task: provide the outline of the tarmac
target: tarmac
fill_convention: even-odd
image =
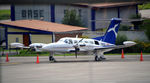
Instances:
[[[77,60],[74,56],[55,56],[55,57],[57,61],[55,62],[49,62],[48,60],[48,56],[40,56],[39,59],[40,63],[36,65],[36,57],[9,57],[9,62],[5,62],[6,58],[5,57],[1,57],[0,62],[1,76],[0,83],[150,83],[150,55],[143,55],[143,60],[145,61],[140,61],[140,54],[138,55],[125,55],[124,59],[121,58],[121,55],[107,55],[105,56],[107,59],[103,61],[95,62],[94,60],[94,56],[89,55],[85,56],[78,56]]]

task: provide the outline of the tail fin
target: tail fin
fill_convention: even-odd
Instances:
[[[115,44],[115,42],[119,28],[121,21],[121,19],[119,18],[113,18],[112,17],[111,22],[104,36],[94,38],[92,39],[101,40],[108,43]]]

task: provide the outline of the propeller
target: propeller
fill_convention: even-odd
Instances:
[[[75,49],[75,55],[77,59],[77,53],[78,53],[80,49],[79,50],[79,45],[78,44],[84,39],[82,38],[77,44],[73,46]]]
[[[74,49],[75,47],[75,55],[77,59],[77,52],[80,50],[78,46],[77,48],[75,45]]]
[[[26,53],[31,53],[32,50],[33,52],[33,48],[31,47],[27,49],[27,51],[22,55],[28,54]]]
[[[29,49],[24,53],[27,54],[31,49],[32,48],[27,48]]]

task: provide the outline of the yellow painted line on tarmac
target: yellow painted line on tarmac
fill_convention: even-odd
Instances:
[[[13,65],[20,64],[19,62],[7,62],[5,63],[0,63],[0,67],[1,66]]]

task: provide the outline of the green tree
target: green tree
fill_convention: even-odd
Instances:
[[[144,20],[142,27],[144,30],[145,28],[145,33],[150,41],[150,20],[148,19],[146,20]]]
[[[62,22],[64,24],[75,26],[83,26],[83,24],[82,24],[80,16],[77,14],[76,10],[69,10],[71,11],[68,10],[64,12],[66,13],[65,14],[63,19]]]
[[[116,39],[116,43],[114,44],[119,45],[123,44],[123,42],[128,40],[126,36],[127,35],[121,35],[119,33]]]

